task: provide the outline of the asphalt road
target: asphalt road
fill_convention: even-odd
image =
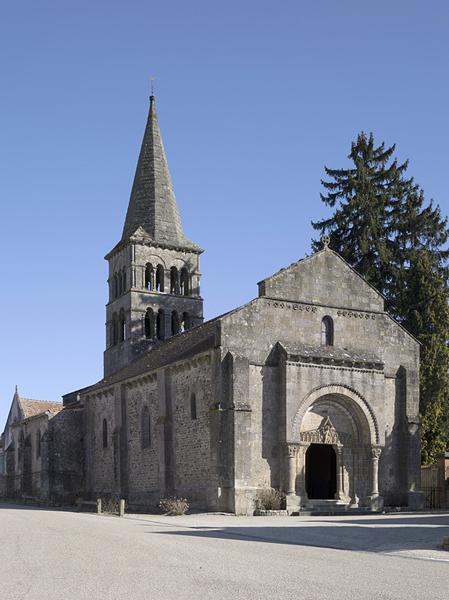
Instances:
[[[437,548],[444,536],[449,536],[449,514],[352,517],[238,517],[222,515],[193,515],[182,517],[130,515],[124,518],[20,507],[0,503],[0,597],[6,600],[95,600],[256,599],[339,600],[416,599],[449,600],[449,553]]]

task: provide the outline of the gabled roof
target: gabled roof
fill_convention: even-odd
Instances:
[[[156,113],[154,96],[151,95],[149,113],[136,170],[120,246],[139,231],[141,236],[143,230],[151,241],[157,244],[162,244],[177,247],[189,247],[198,248],[185,237],[183,230],[159,127]]]
[[[277,277],[290,268],[313,259],[325,253],[330,253],[336,257],[358,277],[362,281],[374,291],[378,296],[384,300],[387,298],[353,267],[337,252],[326,246],[324,248],[308,256],[306,256],[292,263],[288,266],[280,269],[272,275],[265,278],[258,282],[258,285],[263,284],[264,282]]]
[[[307,301],[315,304],[332,305],[358,310],[373,310],[379,312],[384,312],[384,296],[368,282],[337,253],[326,246],[325,248],[311,255],[295,262],[259,282],[259,296],[296,301]]]

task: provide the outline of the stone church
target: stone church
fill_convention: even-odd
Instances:
[[[320,506],[363,507],[377,511],[383,504],[420,507],[420,439],[418,409],[419,343],[384,311],[384,298],[328,246],[325,238],[321,250],[258,282],[258,297],[224,315],[203,323],[203,302],[200,291],[200,248],[184,235],[156,115],[155,102],[151,96],[148,117],[121,239],[106,256],[109,266],[104,378],[95,384],[64,396],[63,424],[72,443],[57,455],[70,453],[70,466],[53,495],[59,498],[114,496],[126,497],[131,508],[143,510],[154,507],[162,496],[173,495],[187,497],[195,508],[252,514],[257,493],[270,486],[284,490],[289,512]],[[79,454],[76,466],[73,460],[74,451]]]

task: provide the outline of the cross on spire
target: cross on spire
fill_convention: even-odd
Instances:
[[[156,79],[156,77],[152,75],[153,76],[150,76],[151,95],[153,98],[154,96],[154,82]]]

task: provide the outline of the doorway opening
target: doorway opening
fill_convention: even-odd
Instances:
[[[336,492],[336,455],[334,449],[330,444],[311,444],[307,450],[306,455],[306,490],[309,499],[334,499]]]

